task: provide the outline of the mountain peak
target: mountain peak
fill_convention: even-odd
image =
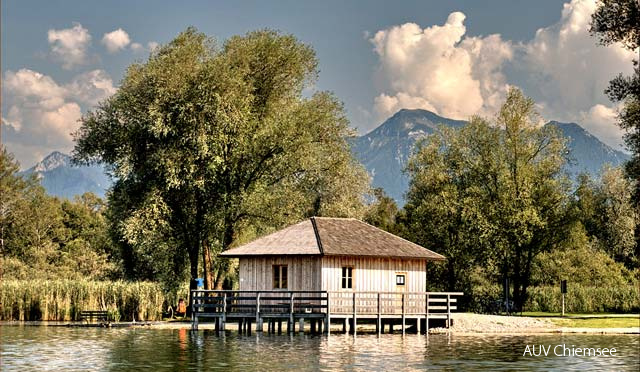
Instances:
[[[32,167],[20,173],[23,176],[29,176],[35,174],[49,194],[70,199],[77,195],[81,195],[88,191],[92,192],[101,197],[104,197],[106,190],[110,187],[111,181],[101,166],[74,166],[71,162],[71,157],[64,153],[58,151],[54,151]]]
[[[556,126],[564,132],[587,133],[585,134],[592,135],[587,130],[578,124],[573,122],[560,122],[553,120],[549,121],[546,125]]]
[[[44,172],[52,170],[57,168],[71,165],[71,159],[69,155],[62,153],[58,151],[54,151],[34,166],[33,171],[36,172]]]
[[[422,109],[401,109],[383,123],[377,128],[364,136],[374,135],[372,136],[390,136],[407,135],[415,137],[431,133],[441,124],[455,128],[463,126],[466,122],[458,120],[454,120],[442,117],[430,111]]]

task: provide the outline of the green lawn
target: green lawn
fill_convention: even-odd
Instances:
[[[607,313],[587,314],[566,313],[564,318],[558,313],[532,312],[523,312],[522,315],[527,316],[547,319],[551,321],[555,324],[562,327],[579,328],[617,328],[640,327],[640,314],[611,314]]]

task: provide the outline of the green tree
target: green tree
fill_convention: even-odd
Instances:
[[[400,212],[394,200],[386,194],[382,188],[375,188],[373,191],[374,201],[368,206],[364,216],[364,221],[370,224],[393,234],[399,234],[399,229],[397,221]]]
[[[2,234],[2,266],[3,275],[16,279],[49,278],[60,278],[73,279],[80,278],[103,279],[113,276],[115,272],[113,263],[109,261],[110,244],[107,238],[107,226],[102,215],[102,202],[95,195],[85,194],[74,202],[64,201],[48,196],[35,177],[24,178],[18,174],[19,167],[10,153],[3,151],[0,155],[0,186],[2,190],[0,197],[2,216],[0,227]]]
[[[633,182],[626,178],[622,169],[606,165],[601,171],[600,178],[594,181],[587,175],[580,175],[572,204],[572,218],[583,226],[592,246],[598,248],[618,262],[624,263],[627,267],[632,269],[639,266],[638,258],[640,254],[637,250],[636,239],[634,230],[638,223],[638,214],[633,205]]]
[[[568,280],[572,284],[578,284],[586,286],[592,286],[597,282],[599,286],[610,287],[621,287],[630,285],[633,279],[633,274],[621,263],[617,262],[597,245],[597,239],[590,239],[581,224],[578,220],[570,229],[567,239],[554,250],[541,253],[534,261],[532,273],[532,281],[533,285],[554,286],[559,285],[561,280]]]
[[[416,153],[410,161],[408,169],[411,179],[406,209],[410,232],[421,243],[447,256],[447,274],[450,289],[462,289],[460,285],[468,285],[468,271],[475,264],[481,264],[502,279],[509,278],[513,286],[515,303],[520,308],[527,298],[527,289],[531,283],[531,266],[534,258],[541,252],[549,250],[563,240],[566,232],[566,220],[568,181],[561,171],[565,161],[566,142],[553,127],[539,127],[533,101],[523,96],[519,90],[511,89],[493,125],[479,117],[472,118],[467,126],[457,131],[442,128],[440,133],[418,144]]]
[[[604,167],[601,173],[601,178],[597,189],[600,203],[598,215],[601,221],[601,229],[597,235],[600,244],[604,251],[617,261],[625,263],[628,267],[638,267],[638,254],[634,231],[638,223],[637,213],[632,204],[633,184],[625,178],[622,170],[618,168]]]
[[[8,152],[4,146],[0,144],[0,254],[5,255],[6,251],[5,242],[10,223],[18,208],[20,200],[24,193],[33,188],[37,187],[37,182],[35,178],[24,179],[18,176],[19,165],[15,160],[12,154]]]
[[[317,75],[317,62],[313,50],[293,37],[266,30],[230,38],[219,49],[210,38],[190,28],[152,54],[147,62],[130,66],[118,92],[83,117],[81,129],[76,133],[75,160],[82,163],[105,162],[117,178],[110,201],[117,210],[112,216],[120,218],[118,235],[124,238],[129,246],[147,245],[143,252],[153,252],[149,242],[164,240],[173,246],[167,248],[171,257],[188,257],[190,282],[198,276],[199,261],[204,265],[206,287],[221,288],[229,268],[228,261],[216,257],[216,253],[228,249],[249,225],[275,225],[311,214],[329,214],[350,215],[362,213],[362,196],[367,186],[366,173],[352,158],[345,138],[350,135],[342,106],[331,94],[320,92],[307,97],[302,91],[313,83]]]
[[[632,61],[634,68],[634,73],[630,76],[624,76],[620,74],[612,80],[605,92],[613,102],[621,102],[625,105],[618,115],[620,127],[626,130],[625,141],[628,148],[633,153],[632,158],[626,165],[626,171],[629,177],[635,181],[635,200],[636,206],[640,205],[640,153],[640,67],[637,58]],[[640,47],[640,3],[636,0],[599,0],[597,9],[592,16],[590,32],[597,37],[600,44],[607,45],[618,43],[629,50],[637,52]]]

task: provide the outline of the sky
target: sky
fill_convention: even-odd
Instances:
[[[1,9],[2,141],[26,169],[54,150],[70,153],[73,148],[72,133],[78,129],[81,115],[115,92],[129,64],[144,61],[155,47],[168,42],[190,25],[223,43],[226,38],[258,29],[269,28],[292,34],[316,50],[321,75],[312,89],[332,91],[343,101],[352,127],[362,134],[372,130],[401,108],[423,108],[449,118],[466,119],[475,114],[491,117],[502,103],[509,88],[516,87],[535,100],[543,120],[575,121],[612,147],[620,148],[623,133],[615,124],[616,108],[603,93],[609,80],[619,73],[632,73],[631,59],[639,52],[629,51],[617,45],[602,47],[588,32],[590,17],[595,8],[595,0],[577,0],[393,1],[145,1],[3,0]]]

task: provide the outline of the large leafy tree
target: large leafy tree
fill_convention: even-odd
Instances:
[[[230,38],[220,48],[204,34],[190,28],[150,56],[148,61],[130,66],[117,93],[83,117],[81,128],[76,134],[74,157],[79,163],[102,162],[107,164],[117,179],[110,198],[112,222],[129,255],[146,258],[152,262],[157,255],[170,260],[178,272],[187,257],[190,279],[198,278],[199,262],[204,266],[206,288],[222,288],[230,263],[217,257],[217,253],[228,249],[250,230],[255,233],[314,214],[357,215],[362,212],[362,196],[368,185],[366,174],[351,156],[346,139],[350,134],[341,103],[328,93],[305,94],[317,76],[317,60],[312,49],[291,36],[267,30]]]
[[[538,253],[550,249],[564,238],[568,182],[562,173],[566,148],[565,140],[551,126],[539,127],[533,101],[523,96],[519,90],[511,90],[494,123],[475,116],[466,127],[456,131],[442,128],[440,133],[432,136],[418,145],[416,153],[410,161],[408,169],[411,179],[406,208],[410,234],[418,241],[444,254],[448,259],[444,277],[450,289],[466,289],[469,270],[474,264],[480,264],[497,277],[511,280],[517,306],[521,307],[527,296],[527,289],[531,282],[531,264]]]
[[[638,58],[631,61],[634,67],[631,77],[620,74],[611,81],[605,92],[613,102],[622,102],[623,106],[618,117],[620,127],[626,130],[625,142],[628,148],[633,154],[632,158],[626,165],[626,171],[632,180],[636,181],[636,193],[635,197],[636,205],[640,203],[640,156],[640,68]],[[618,43],[629,50],[640,53],[640,3],[636,0],[599,0],[597,9],[593,14],[590,32],[597,37],[600,44],[607,45]]]
[[[620,74],[611,81],[605,92],[612,101],[622,103],[622,107],[618,114],[618,123],[620,127],[626,130],[625,139],[626,146],[632,153],[632,157],[625,165],[626,174],[634,184],[633,198],[636,210],[636,214],[640,214],[640,70],[639,59],[637,58],[632,61],[634,73],[630,76]],[[597,37],[600,44],[607,45],[618,43],[629,50],[636,52],[636,57],[640,51],[640,2],[636,0],[599,0],[597,9],[592,16],[590,32]],[[635,230],[635,246],[636,256],[640,256],[640,223],[636,223]]]

